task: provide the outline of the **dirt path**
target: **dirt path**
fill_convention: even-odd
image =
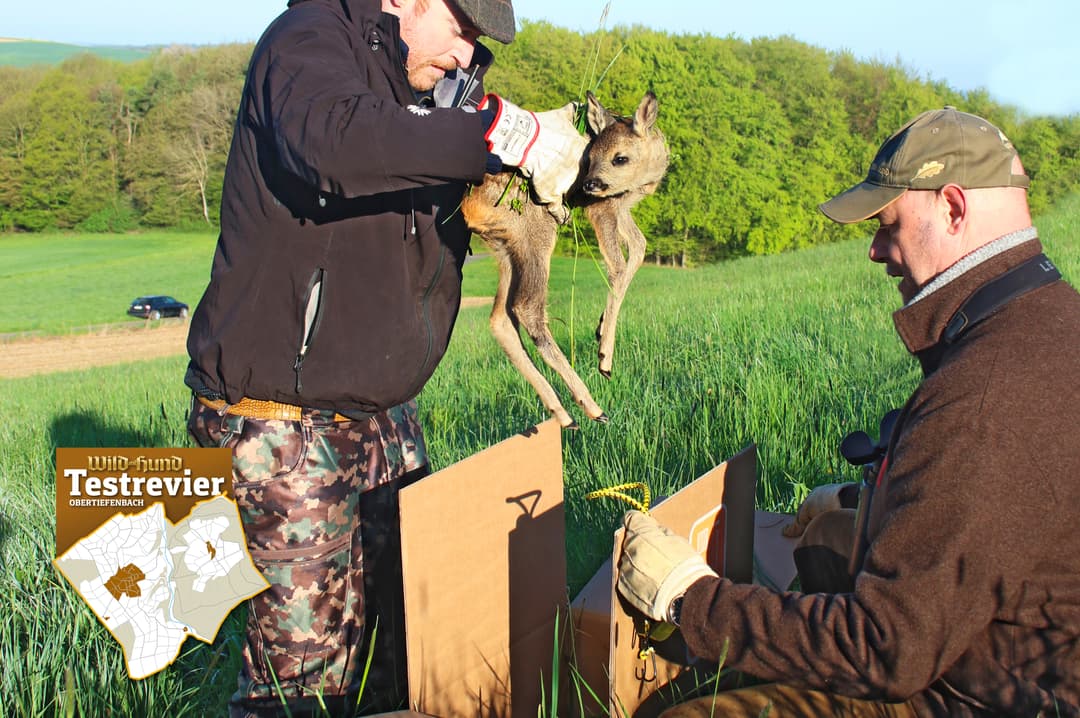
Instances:
[[[99,332],[28,339],[0,343],[0,378],[16,378],[48,373],[83,369],[184,354],[188,326],[187,321],[164,320],[149,325],[138,323],[115,326]],[[462,308],[491,305],[492,297],[467,297],[462,300]]]
[[[0,378],[15,378],[55,372],[75,370],[176,355],[184,353],[188,326],[185,321],[169,320],[150,327],[140,326],[112,328],[103,332],[43,337],[0,344]]]

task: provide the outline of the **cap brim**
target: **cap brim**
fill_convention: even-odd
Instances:
[[[860,222],[872,217],[905,193],[908,188],[900,187],[888,187],[864,182],[857,185],[819,206],[820,210],[833,221],[844,224]]]
[[[516,33],[516,22],[513,8],[510,2],[483,3],[476,0],[453,0],[453,4],[458,11],[484,35],[504,44],[509,44],[514,40]]]
[[[505,20],[498,25],[492,25],[484,27],[479,27],[483,35],[491,38],[503,44],[511,44],[515,38],[516,34],[516,30],[513,19],[511,18],[508,26]]]

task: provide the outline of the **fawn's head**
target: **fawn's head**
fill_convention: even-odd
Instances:
[[[656,125],[657,113],[657,99],[651,91],[645,95],[632,118],[617,117],[603,107],[591,92],[587,93],[589,130],[593,137],[586,154],[588,163],[582,182],[582,190],[591,197],[611,197],[633,192],[644,195],[654,193],[668,168],[669,153],[664,137]]]

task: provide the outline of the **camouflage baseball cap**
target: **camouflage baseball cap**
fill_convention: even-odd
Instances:
[[[515,18],[511,0],[452,0],[469,20],[485,35],[505,44],[512,42],[516,33]]]
[[[832,220],[844,224],[862,221],[875,215],[910,189],[935,190],[952,183],[967,189],[994,187],[1029,187],[1029,177],[1012,173],[1013,158],[1018,154],[1006,136],[985,119],[947,107],[922,113],[886,140],[873,160],[867,178],[861,183],[820,205],[821,211]]]

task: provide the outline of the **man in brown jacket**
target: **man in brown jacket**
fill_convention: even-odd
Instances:
[[[822,212],[837,222],[879,221],[868,255],[898,279],[904,306],[893,315],[900,338],[922,364],[924,379],[898,417],[879,475],[864,488],[853,536],[850,586],[830,593],[779,592],[757,585],[738,585],[717,576],[687,544],[641,512],[628,512],[619,591],[645,615],[678,624],[689,647],[697,656],[715,660],[727,646],[726,665],[762,680],[764,684],[677,706],[669,716],[756,716],[771,703],[771,716],[1080,716],[1080,540],[1076,509],[1080,499],[1080,297],[1043,254],[1027,208],[1027,178],[1010,140],[986,120],[948,107],[920,115],[883,143],[865,181],[822,205]],[[826,510],[809,523],[836,515]]]

